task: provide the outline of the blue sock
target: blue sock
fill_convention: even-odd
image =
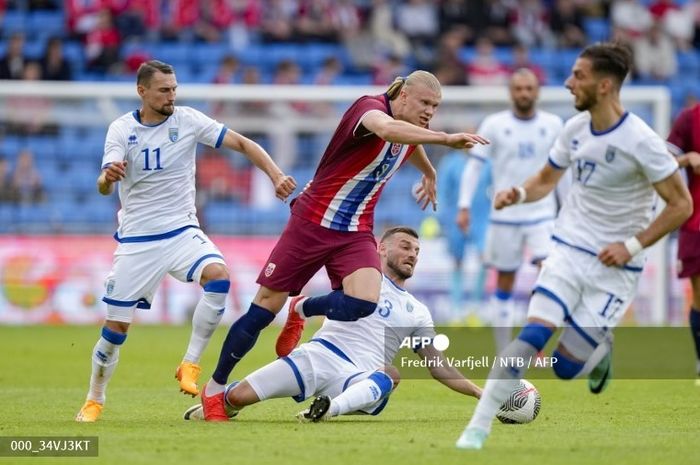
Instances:
[[[308,299],[303,302],[303,312],[306,317],[324,315],[331,320],[342,321],[356,321],[373,313],[377,305],[376,303],[360,299],[345,295],[340,289],[323,296],[313,297]]]
[[[217,366],[212,377],[214,381],[220,384],[224,385],[228,382],[228,377],[235,366],[254,345],[261,330],[268,326],[275,319],[275,314],[268,310],[251,302],[248,312],[239,318],[230,328],[223,345],[221,351]]]
[[[700,365],[700,314],[700,310],[691,307],[689,314],[689,322],[692,336],[694,341],[698,363]],[[699,370],[700,372],[700,366],[699,366]]]

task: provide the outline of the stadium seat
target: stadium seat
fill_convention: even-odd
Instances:
[[[15,10],[9,10],[5,12],[1,28],[2,36],[6,38],[17,32],[25,32],[27,28],[27,16],[23,12]]]
[[[605,42],[610,36],[610,24],[608,20],[604,18],[586,18],[584,21],[584,33],[588,36],[589,42]]]
[[[28,15],[26,24],[27,28],[27,33],[32,35],[34,37],[39,37],[45,40],[46,39],[52,36],[56,36],[61,37],[65,36],[65,19],[63,14],[61,11],[39,10]]]

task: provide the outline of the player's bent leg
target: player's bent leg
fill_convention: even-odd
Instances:
[[[328,409],[328,416],[333,417],[355,412],[363,412],[367,413],[374,406],[387,397],[395,387],[394,379],[399,380],[398,370],[390,366],[375,371],[364,377],[359,376],[354,379],[349,378],[350,381],[342,393],[332,399]]]
[[[225,266],[220,263],[210,263],[204,267],[200,281],[204,292],[197,305],[193,314],[191,335],[185,356],[176,371],[175,377],[179,382],[181,392],[194,396],[199,395],[198,380],[201,370],[198,363],[224,313],[226,299],[230,286],[229,276]]]
[[[513,390],[517,387],[520,379],[524,376],[526,369],[518,366],[513,361],[534,357],[545,346],[555,329],[555,325],[549,321],[531,318],[516,339],[511,342],[500,355],[501,362],[492,368],[480,399],[469,423],[457,441],[456,446],[461,449],[481,449],[490,432],[493,419],[500,407]],[[546,305],[548,299],[544,298],[542,303]]]
[[[116,368],[119,358],[119,349],[126,339],[129,323],[108,320],[102,329],[100,337],[93,349],[92,362],[92,368],[89,391],[85,402],[76,416],[75,420],[79,422],[94,422],[98,420],[102,412],[106,397],[106,387]]]
[[[323,296],[309,298],[303,302],[303,307],[299,310],[306,317],[324,315],[331,320],[342,321],[355,321],[370,315],[376,310],[381,286],[381,275],[376,268],[361,268],[351,273],[342,280],[342,290],[337,290]]]

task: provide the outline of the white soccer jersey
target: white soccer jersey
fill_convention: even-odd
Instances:
[[[128,161],[126,176],[119,184],[119,195],[121,206],[118,216],[118,228],[115,238],[129,242],[156,239],[185,226],[198,226],[195,204],[195,159],[197,142],[218,148],[222,142],[227,129],[222,124],[189,107],[177,106],[173,114],[160,124],[149,126],[141,123],[138,110],[124,115],[110,125],[106,138],[102,166],[117,161]]]
[[[434,325],[429,310],[413,296],[384,276],[378,306],[373,314],[354,322],[337,321],[326,319],[321,329],[314,334],[313,339],[320,339],[329,342],[338,348],[359,368],[365,370],[374,370],[392,361],[405,337],[414,336],[434,338],[435,334]]]
[[[561,118],[551,113],[539,110],[531,119],[520,119],[509,109],[491,115],[484,119],[477,132],[491,141],[489,145],[476,145],[468,154],[484,161],[489,157],[492,162],[492,175],[494,188],[496,192],[520,185],[539,170],[546,162],[552,146],[563,126]],[[491,209],[491,223],[510,224],[531,224],[556,217],[556,202],[553,193],[536,202],[516,205],[506,209],[498,210]]]
[[[651,223],[655,194],[652,184],[662,180],[673,174],[678,168],[677,162],[667,150],[664,142],[642,119],[631,113],[625,113],[617,124],[605,131],[597,132],[592,129],[590,112],[583,112],[568,120],[550,154],[550,162],[554,167],[565,168],[571,166],[573,173],[573,185],[555,224],[554,240],[597,255],[600,250],[611,243],[623,241],[645,229]],[[644,254],[639,254],[624,268],[640,270],[644,262]]]

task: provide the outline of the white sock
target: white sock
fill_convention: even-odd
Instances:
[[[304,313],[303,309],[303,305],[306,300],[310,297],[305,297],[301,299],[300,299],[295,306],[295,310],[299,316],[303,319],[307,319],[307,317]]]
[[[496,353],[499,355],[512,340],[512,329],[515,306],[513,297],[504,300],[494,296],[491,297],[490,303],[492,318],[492,323],[496,348]]]
[[[93,350],[92,357],[92,371],[90,381],[90,386],[87,399],[95,401],[99,403],[104,404],[106,397],[105,393],[107,384],[111,378],[118,362],[120,346],[107,341],[104,337],[100,337]]]
[[[604,341],[597,346],[591,354],[581,370],[576,377],[583,377],[588,375],[600,362],[603,358],[607,355],[611,348],[609,341]]]
[[[211,378],[206,384],[204,390],[205,394],[208,396],[216,395],[224,392],[226,385],[224,384],[220,384],[215,381]]]
[[[381,391],[379,386],[372,380],[367,378],[348,387],[343,393],[332,399],[330,408],[331,416],[337,416],[358,411],[373,404],[378,401],[381,396]]]
[[[206,348],[213,333],[216,329],[221,319],[225,309],[226,293],[212,292],[204,292],[196,307],[193,315],[191,336],[187,350],[183,360],[198,364],[202,354]]]
[[[514,369],[508,366],[501,367],[498,363],[491,370],[482,395],[473,414],[468,426],[470,428],[477,428],[490,433],[492,422],[500,407],[518,385],[520,379],[524,376],[526,368]],[[536,355],[537,351],[532,345],[519,339],[514,339],[499,356],[499,360],[509,360],[505,357],[517,357],[526,360]]]

